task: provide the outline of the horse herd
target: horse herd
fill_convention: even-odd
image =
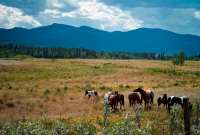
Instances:
[[[151,90],[143,90],[142,88],[138,88],[134,90],[132,91],[134,92],[130,92],[128,95],[129,104],[130,108],[133,107],[133,103],[135,107],[135,103],[142,104],[143,99],[144,100],[145,106],[146,108],[147,104],[153,104],[154,94]],[[174,104],[178,104],[182,106],[183,109],[183,99],[188,97],[185,96],[181,97],[170,96],[172,97],[167,98],[167,94],[164,94],[163,97],[159,97],[157,100],[158,105],[158,109],[160,105],[163,104],[170,113],[170,107],[174,105]],[[109,103],[113,109],[120,103],[120,110],[124,104],[124,95],[119,93],[117,92],[119,91],[115,91],[115,93],[111,92],[108,92],[104,97],[104,101],[109,102]],[[98,97],[98,92],[96,91],[86,91],[85,93],[85,97],[88,93],[89,97]],[[192,106],[193,106],[189,101],[189,109],[192,110]]]

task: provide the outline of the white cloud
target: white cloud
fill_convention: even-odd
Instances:
[[[67,12],[74,10],[80,7],[79,6],[77,3],[77,0],[47,0],[47,7],[45,8],[50,9],[59,9],[60,11]]]
[[[40,22],[36,21],[32,16],[24,15],[23,16],[23,12],[20,9],[11,7],[8,7],[0,4],[0,27],[5,28],[11,28],[16,27],[17,24],[22,22],[31,24],[32,26],[36,27],[41,26]]]
[[[200,11],[195,11],[194,14],[195,17],[199,20],[200,20]]]
[[[102,3],[95,2],[97,1],[95,0],[91,1],[87,1],[77,2],[77,4],[79,8],[73,11],[69,12],[61,12],[57,10],[51,10],[49,9],[42,12],[41,13],[52,16],[53,18],[57,17],[58,19],[59,15],[61,17],[80,18],[95,20],[100,21],[100,25],[102,29],[105,29],[107,27],[111,27],[119,25],[125,29],[130,30],[140,28],[142,25],[143,21],[133,19],[131,16],[131,12],[122,10],[119,8],[112,6],[107,6]]]

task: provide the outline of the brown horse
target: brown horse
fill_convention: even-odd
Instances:
[[[130,107],[131,109],[131,105],[133,108],[133,103],[135,107],[135,102],[140,103],[142,103],[139,95],[138,92],[130,92],[128,96]]]
[[[167,110],[168,99],[167,98],[167,94],[164,94],[163,97],[160,97],[157,99],[158,107],[159,110],[159,107],[162,103],[164,106],[163,107],[167,106],[166,107]]]
[[[120,103],[120,97],[118,93],[117,93],[113,95],[110,95],[109,100],[110,101],[109,103],[111,106],[113,110],[114,107],[114,110],[116,105],[119,101]]]
[[[120,102],[120,109],[121,109],[123,105],[124,107],[124,95],[119,93],[117,92],[119,91],[114,91],[116,92],[114,93],[119,95],[119,99],[121,100],[117,101],[117,105],[118,107],[118,102]]]
[[[135,89],[133,92],[139,92],[141,95],[141,101],[144,100],[145,102],[145,106],[149,103],[150,97],[150,93],[149,92],[144,90],[140,88]]]

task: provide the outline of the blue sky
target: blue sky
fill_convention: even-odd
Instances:
[[[57,23],[70,25],[78,27],[83,25],[107,31],[127,31],[137,29],[142,27],[151,28],[159,28],[171,31],[182,34],[191,34],[200,36],[200,0],[0,0],[0,27],[9,29],[15,27],[22,27],[30,29],[31,28],[49,25],[53,23]]]

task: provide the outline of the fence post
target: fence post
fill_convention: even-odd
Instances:
[[[183,98],[183,102],[184,112],[184,122],[186,135],[191,135],[190,128],[190,117],[189,102],[189,98]]]

